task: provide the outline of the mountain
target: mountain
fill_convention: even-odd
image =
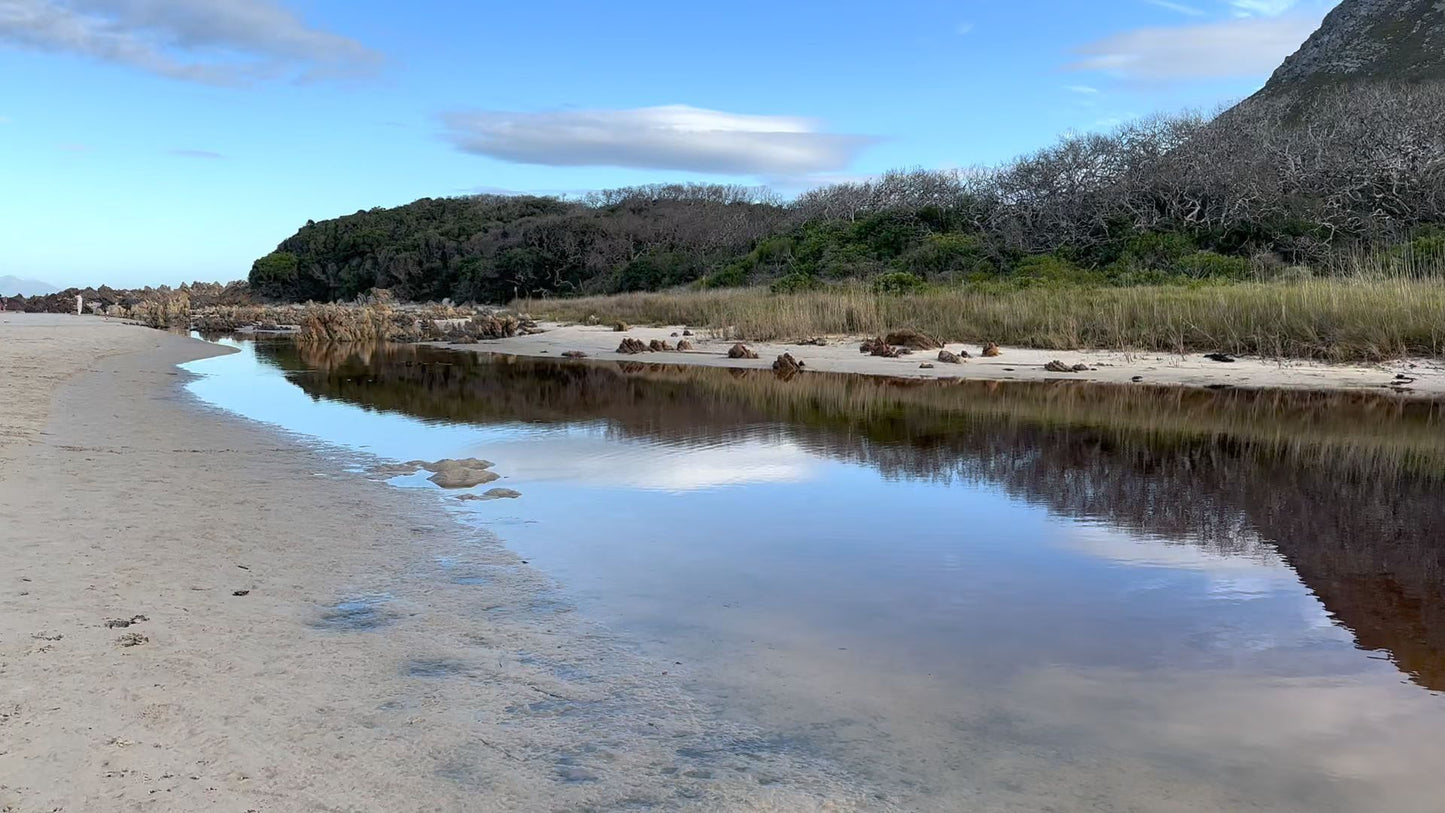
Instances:
[[[1414,84],[1445,80],[1445,3],[1440,0],[1344,0],[1324,18],[1321,27],[1277,69],[1256,98],[1306,101],[1321,90],[1352,83],[1393,84]]]
[[[28,297],[56,293],[59,289],[46,283],[34,280],[24,279],[12,276],[0,276],[0,296],[24,296]]]

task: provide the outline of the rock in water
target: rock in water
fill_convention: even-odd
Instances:
[[[669,352],[673,350],[672,346],[665,341],[657,339],[653,339],[649,344],[648,349],[652,352]]]
[[[772,366],[773,371],[785,379],[790,378],[794,376],[803,370],[804,363],[796,359],[789,353],[784,353],[777,358]]]
[[[727,357],[731,359],[758,359],[759,357],[757,353],[742,343],[735,343],[727,353]]]
[[[623,339],[616,352],[620,354],[636,354],[649,352],[649,346],[638,339],[629,337]]]
[[[1074,368],[1058,360],[1054,360],[1047,363],[1043,368],[1047,371],[1057,373],[1070,373],[1075,372]]]
[[[692,343],[685,339],[683,339],[678,342],[676,349],[680,352],[686,352],[694,349]]]
[[[585,352],[574,350],[566,351],[561,354],[564,358],[578,359],[588,357]]]
[[[912,350],[934,350],[942,347],[942,343],[927,334],[911,329],[902,329],[887,334],[883,340],[886,344],[897,347],[905,347]]]
[[[501,479],[498,475],[488,470],[493,464],[489,461],[473,459],[445,459],[422,467],[435,473],[427,479],[444,489],[469,488]]]
[[[947,350],[940,350],[937,359],[940,362],[952,364],[962,364],[962,357]]]
[[[991,342],[984,346],[981,354],[985,357],[997,357],[1001,355],[1001,348],[995,343]]]

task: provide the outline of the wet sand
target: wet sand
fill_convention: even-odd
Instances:
[[[0,557],[0,810],[521,810],[594,809],[812,810],[889,809],[890,803],[800,745],[784,748],[766,731],[723,721],[681,691],[665,665],[644,658],[571,611],[554,588],[489,534],[453,522],[432,493],[388,486],[338,465],[337,451],[306,446],[276,430],[209,411],[182,390],[177,363],[221,352],[219,348],[172,335],[85,317],[0,315]],[[458,565],[485,577],[464,587],[452,581]]]
[[[967,350],[973,357],[960,364],[939,363],[936,351],[921,351],[899,358],[878,358],[859,353],[860,337],[826,336],[827,346],[807,346],[778,342],[746,342],[760,357],[756,360],[732,360],[725,356],[734,341],[717,338],[702,328],[686,338],[695,345],[695,351],[623,355],[615,352],[624,336],[648,342],[657,338],[676,345],[685,327],[636,327],[620,333],[607,326],[545,324],[543,333],[456,347],[511,355],[555,358],[568,351],[582,351],[590,358],[641,362],[767,369],[782,352],[790,353],[813,371],[913,378],[945,378],[1011,381],[1070,380],[1102,383],[1278,389],[1391,391],[1420,397],[1445,397],[1445,362],[1429,359],[1405,359],[1378,365],[1338,364],[1286,359],[1240,358],[1233,362],[1216,362],[1198,354],[1130,353],[1107,351],[1060,351],[1005,347],[997,358],[980,358],[980,346],[952,343],[947,346],[950,351]],[[1044,367],[1056,359],[1069,366],[1084,364],[1091,369],[1075,373],[1052,373]]]

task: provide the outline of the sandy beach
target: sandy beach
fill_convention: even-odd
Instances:
[[[694,329],[694,335],[684,336],[685,326],[635,327],[621,333],[608,326],[542,324],[546,332],[458,347],[463,349],[538,357],[560,357],[564,352],[579,351],[594,359],[637,362],[767,369],[781,353],[790,353],[812,371],[912,378],[995,380],[1005,381],[1068,380],[1128,385],[1139,384],[1174,386],[1386,391],[1427,398],[1445,397],[1445,364],[1433,359],[1405,359],[1377,365],[1332,364],[1294,359],[1239,358],[1222,364],[1197,354],[1187,355],[1101,351],[1059,351],[1004,347],[999,357],[981,358],[979,346],[951,343],[946,348],[954,352],[967,351],[972,357],[959,364],[940,363],[936,351],[921,351],[898,358],[873,357],[858,352],[863,337],[829,336],[824,346],[771,342],[746,342],[760,357],[756,360],[734,360],[725,356],[734,341],[716,337],[704,329]],[[615,352],[623,337],[676,343],[684,337],[696,347],[692,351],[626,355]],[[1055,359],[1069,366],[1088,365],[1087,371],[1054,374],[1044,367]]]
[[[86,317],[0,315],[0,556],[0,811],[558,810],[565,809],[840,810],[886,806],[851,778],[805,755],[760,748],[766,733],[719,720],[683,693],[664,667],[640,657],[573,613],[544,579],[488,534],[452,521],[434,492],[394,488],[338,461],[333,451],[306,446],[272,429],[207,410],[180,388],[188,375],[174,365],[223,351],[183,337]],[[461,591],[442,572],[441,560],[488,574],[484,584]]]

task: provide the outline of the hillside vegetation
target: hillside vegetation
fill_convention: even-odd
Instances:
[[[830,185],[784,203],[764,190],[702,185],[640,187],[593,194],[583,199],[489,196],[431,199],[309,224],[255,264],[249,278],[256,295],[275,300],[345,300],[381,287],[406,300],[490,301],[655,290],[677,287],[718,288],[766,284],[779,293],[813,289],[840,280],[861,280],[883,294],[929,285],[1125,285],[1238,280],[1365,271],[1415,277],[1437,273],[1445,247],[1445,94],[1438,85],[1371,85],[1338,90],[1314,100],[1303,119],[1293,101],[1258,98],[1215,119],[1194,115],[1138,121],[1106,134],[1078,135],[999,167],[967,171],[898,171],[869,182]]]

